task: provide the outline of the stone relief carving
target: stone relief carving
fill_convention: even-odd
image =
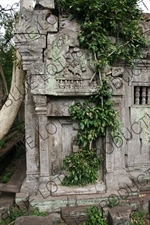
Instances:
[[[63,31],[58,34],[48,34],[47,41],[47,48],[44,53],[44,62],[39,61],[39,60],[32,64],[31,68],[31,72],[34,76],[35,74],[40,75],[45,75],[47,78],[45,84],[43,88],[45,94],[68,92],[76,91],[77,92],[83,92],[83,89],[86,89],[87,92],[89,92],[89,86],[92,92],[96,90],[98,83],[96,79],[90,81],[93,74],[95,68],[93,64],[93,59],[92,55],[90,51],[79,48],[79,44],[76,32],[64,29]],[[34,88],[34,93],[37,93]],[[40,84],[41,89],[42,88]]]
[[[124,95],[125,90],[124,87],[124,81],[122,77],[124,76],[124,67],[112,67],[109,73],[110,75],[111,73],[110,82],[109,80],[110,84],[110,85],[112,89],[113,94],[116,95]]]
[[[49,9],[36,10],[32,10],[24,8],[21,11],[19,25],[16,32],[16,41],[17,47],[22,56],[23,62],[23,66],[24,70],[30,71],[31,75],[31,90],[32,94],[46,94],[59,95],[67,93],[74,94],[74,92],[85,95],[88,95],[96,91],[97,86],[98,82],[96,76],[91,80],[93,76],[95,69],[93,62],[93,57],[90,51],[79,48],[78,33],[80,29],[78,25],[75,20],[71,21],[65,17],[61,16],[59,26],[60,31],[58,34],[58,20],[57,16],[53,15]],[[43,2],[37,1],[38,4],[47,4],[47,1]]]
[[[27,71],[31,70],[32,63],[37,61],[42,62],[43,62],[43,51],[46,47],[46,36],[48,32],[57,32],[58,30],[58,17],[52,14],[50,10],[49,9],[39,10],[32,10],[24,8],[21,11],[19,23],[17,29],[16,27],[15,36],[15,42],[18,50],[22,56],[23,62],[23,69]],[[40,72],[37,73],[40,74]]]
[[[92,66],[92,56],[90,52],[79,48],[79,45],[76,33],[68,30],[64,30],[67,32],[60,33],[55,35],[49,35],[48,38],[50,38],[50,48],[47,49],[45,53],[45,57],[47,58],[47,72],[51,75],[56,75],[57,78],[67,78],[67,77],[76,79],[79,78],[85,79],[90,78],[93,73],[94,69],[94,66]]]
[[[19,23],[17,29],[17,33],[26,33],[30,35],[30,37],[33,37],[37,35],[38,34],[45,34],[48,32],[57,32],[58,30],[58,18],[54,15],[53,15],[49,9],[39,10],[34,10],[34,11],[23,8],[23,9],[21,12]]]

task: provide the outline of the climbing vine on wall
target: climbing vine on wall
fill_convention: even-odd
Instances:
[[[104,69],[104,67],[108,65],[112,66],[116,62],[121,61],[125,63],[134,64],[134,59],[141,56],[141,49],[146,45],[146,41],[139,27],[139,23],[143,20],[142,13],[137,6],[137,0],[97,0],[57,0],[58,7],[60,12],[64,12],[69,14],[71,18],[75,17],[81,27],[81,31],[79,37],[81,47],[86,48],[93,51],[95,56],[95,63],[97,67],[97,71]]]
[[[92,142],[98,138],[100,136],[104,136],[106,131],[106,126],[110,131],[112,136],[116,136],[119,134],[120,128],[120,123],[118,119],[117,120],[118,112],[118,111],[113,108],[113,104],[114,104],[111,98],[112,94],[112,93],[109,89],[109,84],[107,79],[106,78],[102,80],[103,85],[99,87],[97,93],[89,98],[88,100],[82,103],[81,102],[77,102],[72,106],[70,107],[70,111],[71,117],[75,120],[77,120],[79,125],[78,132],[78,143],[81,148],[91,149],[92,147]]]
[[[100,85],[96,93],[83,103],[77,102],[72,106],[70,108],[70,114],[73,119],[78,121],[79,126],[78,135],[78,143],[81,150],[76,154],[68,156],[64,159],[64,169],[68,172],[62,183],[64,185],[84,185],[88,183],[94,183],[98,177],[98,166],[102,160],[98,159],[92,167],[90,163],[93,159],[92,154],[87,157],[86,156],[89,150],[94,151],[92,148],[92,143],[100,136],[104,136],[108,126],[112,136],[117,136],[120,128],[120,124],[117,118],[118,112],[113,107],[113,102],[111,99],[112,94],[109,90],[109,82],[105,76],[108,73],[107,68],[111,68],[115,63],[119,62],[133,66],[135,58],[139,58],[142,57],[141,49],[146,46],[147,42],[138,24],[143,20],[141,11],[137,8],[137,0],[78,0],[57,0],[57,5],[59,12],[67,14],[70,19],[75,18],[80,25],[81,29],[79,36],[80,46],[90,50],[93,52],[95,68],[96,68],[95,74],[99,74]]]
[[[106,78],[102,80],[103,85],[99,87],[97,93],[84,102],[76,102],[74,105],[70,106],[70,114],[73,120],[77,120],[79,125],[77,137],[78,139],[78,144],[80,148],[80,151],[74,154],[65,157],[63,171],[64,169],[67,173],[62,182],[62,185],[73,186],[82,186],[86,185],[90,183],[95,183],[98,178],[98,171],[101,164],[103,160],[101,157],[97,157],[96,150],[92,148],[93,142],[100,136],[104,136],[106,131],[107,126],[111,132],[112,136],[118,135],[120,124],[119,120],[117,119],[118,113],[113,107],[113,102],[111,99],[112,94],[109,89],[109,84]]]
[[[74,154],[65,157],[63,171],[64,169],[67,173],[62,182],[63,185],[72,186],[82,186],[86,185],[90,183],[95,183],[98,178],[98,171],[101,164],[103,160],[101,157],[97,157],[95,149],[93,149],[93,142],[100,136],[104,136],[106,131],[106,127],[108,127],[113,137],[118,135],[120,124],[119,120],[117,119],[118,113],[113,107],[113,102],[111,99],[112,94],[109,89],[109,84],[106,78],[102,80],[103,85],[99,87],[97,92],[87,100],[82,103],[77,101],[74,105],[70,106],[70,114],[73,120],[77,120],[79,125],[77,137],[78,139],[78,144],[80,148],[80,151]]]

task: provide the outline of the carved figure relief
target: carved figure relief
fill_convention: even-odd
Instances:
[[[77,78],[85,78],[83,79],[91,78],[92,72],[93,74],[93,70],[92,66],[90,67],[92,59],[91,53],[90,53],[78,47],[75,47],[79,45],[76,35],[74,32],[70,32],[68,31],[69,34],[63,34],[65,33],[54,35],[50,35],[49,37],[51,40],[51,44],[50,48],[46,50],[45,55],[47,59],[47,71],[50,75],[55,76],[60,78],[67,77],[76,79]],[[84,72],[88,72],[85,77]]]
[[[40,75],[44,75],[48,78],[43,80],[47,81],[43,87],[44,93],[48,94],[60,92],[70,92],[74,91],[79,92],[85,89],[89,92],[89,86],[92,92],[96,91],[97,84],[97,80],[95,78],[90,82],[92,75],[93,77],[94,69],[92,54],[87,50],[82,49],[78,47],[79,45],[76,32],[65,29],[58,34],[48,34],[47,41],[47,48],[44,53],[44,62],[38,61],[32,64],[31,69],[32,74]],[[37,93],[35,89],[34,88],[34,93]]]

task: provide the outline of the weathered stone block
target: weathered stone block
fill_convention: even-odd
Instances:
[[[36,225],[34,224],[38,225],[42,225],[40,224],[45,225],[53,225],[52,220],[52,218],[37,216],[23,216],[18,218],[17,218],[15,222],[15,225],[30,225],[28,224],[32,225]]]
[[[120,224],[128,225],[130,224],[130,220],[131,208],[129,207],[124,207],[116,206],[118,207],[114,207],[110,209],[109,210],[108,219],[110,223],[110,225],[120,225],[118,224],[122,225]]]
[[[55,8],[54,0],[36,0],[36,4],[40,4],[42,6],[46,8],[53,9]]]
[[[75,207],[69,207],[61,208],[61,216],[64,221],[68,224],[72,224],[74,225],[79,224],[79,225],[83,224],[83,222],[87,221],[88,217],[86,213],[86,208],[87,210],[88,206],[79,206]]]

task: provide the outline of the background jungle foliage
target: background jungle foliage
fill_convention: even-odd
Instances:
[[[15,21],[17,17],[17,13],[16,10],[17,4],[15,4],[11,6],[8,6],[8,8],[3,8],[1,4],[0,7],[0,65],[2,66],[5,77],[7,82],[8,87],[8,91],[10,88],[12,75],[13,61],[14,43],[12,39],[14,34],[13,33]]]

